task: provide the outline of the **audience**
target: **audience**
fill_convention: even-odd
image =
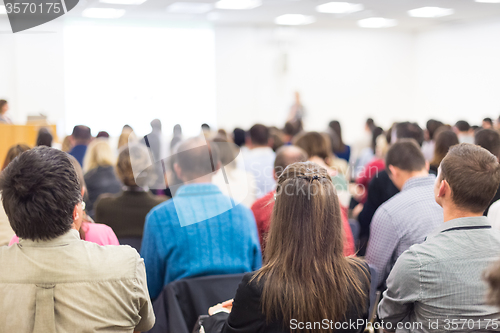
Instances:
[[[70,136],[71,146],[72,147],[69,154],[76,158],[82,167],[83,165],[83,160],[87,150],[87,147],[92,140],[91,131],[89,127],[83,125],[79,125],[74,127],[72,135]]]
[[[150,296],[154,299],[158,296],[165,285],[172,281],[189,277],[249,272],[261,267],[261,252],[255,220],[251,211],[242,205],[235,205],[231,199],[223,195],[216,185],[212,184],[213,169],[211,160],[217,170],[220,166],[217,149],[211,145],[207,147],[205,139],[193,138],[183,142],[178,146],[173,167],[175,172],[184,185],[179,188],[174,198],[155,207],[147,214],[142,244],[141,254],[145,261]]]
[[[239,128],[235,128],[233,131],[232,137],[234,144],[241,148],[245,145],[246,135],[245,131],[243,129]]]
[[[474,138],[471,132],[473,132],[468,122],[463,120],[459,120],[454,126],[454,130],[458,137],[460,143],[469,143],[473,144],[474,142]]]
[[[11,119],[5,114],[8,112],[9,108],[9,106],[7,101],[3,99],[0,99],[0,124],[12,124],[12,123]]]
[[[80,228],[78,230],[80,235],[80,239],[102,245],[120,245],[117,237],[111,228],[105,224],[95,223],[90,216],[87,215],[85,208],[85,201],[88,200],[87,190],[81,166],[73,156],[69,155],[68,156],[76,172],[80,186],[80,190],[82,195],[82,216]],[[10,241],[9,245],[19,243],[19,237],[15,234]]]
[[[108,132],[104,131],[100,131],[97,135],[96,138],[109,138],[110,136]]]
[[[253,174],[248,171],[237,168],[237,158],[239,151],[239,147],[231,143],[225,138],[221,136],[218,136],[213,139],[213,145],[217,146],[220,156],[221,167],[213,177],[213,183],[218,186],[218,187],[224,195],[231,197],[237,204],[241,203],[247,207],[250,208],[256,199],[256,190],[257,190]]]
[[[494,129],[493,122],[491,118],[484,118],[482,122],[482,126],[480,126],[484,129]]]
[[[118,140],[118,145],[117,147],[119,151],[122,147],[129,145],[129,141],[135,142],[138,141],[136,136],[132,128],[128,125],[124,125],[124,126]]]
[[[78,232],[83,214],[81,188],[75,169],[66,153],[47,147],[37,147],[20,155],[0,175],[0,189],[2,200],[12,228],[21,239],[19,246],[0,247],[0,265],[6,274],[0,274],[0,292],[4,300],[16,300],[0,303],[0,328],[2,332],[73,332],[77,328],[88,331],[146,331],[152,328],[155,320],[147,290],[145,267],[136,251],[129,247],[109,246],[103,247],[93,243],[82,241]]]
[[[122,185],[118,180],[114,171],[115,159],[109,143],[106,139],[101,138],[93,140],[89,146],[84,160],[83,169],[85,173],[85,180],[87,187],[89,198],[87,204],[87,210],[90,216],[94,217],[94,205],[100,195],[107,193],[115,194],[121,191]]]
[[[329,123],[329,127],[333,132],[336,137],[336,145],[332,145],[333,154],[338,157],[338,158],[343,159],[347,162],[349,162],[350,158],[351,150],[350,146],[345,144],[343,141],[342,136],[342,132],[340,122],[335,120]]]
[[[355,178],[360,176],[360,174],[364,171],[367,164],[374,159],[376,153],[375,149],[376,141],[377,137],[384,133],[382,127],[375,127],[371,133],[372,137],[370,146],[362,149],[354,165],[354,172]]]
[[[8,245],[13,235],[15,234],[10,225],[9,220],[5,211],[2,204],[2,198],[0,193],[0,246]],[[10,148],[5,158],[3,166],[2,171],[18,156],[24,152],[29,150],[31,148],[28,146],[23,144],[19,144],[14,146]],[[2,173],[0,171],[0,176]]]
[[[430,162],[430,171],[437,175],[438,168],[441,162],[444,158],[448,152],[451,147],[457,144],[459,144],[459,140],[457,136],[454,132],[443,127],[443,130],[439,129],[436,134],[436,138],[434,148],[433,158]]]
[[[436,132],[440,127],[444,125],[442,122],[432,119],[426,122],[426,129],[424,133],[425,139],[422,145],[422,152],[424,156],[427,161],[432,161],[434,158]]]
[[[370,226],[373,216],[378,208],[379,207],[393,196],[399,192],[399,189],[394,185],[387,172],[384,170],[378,173],[377,177],[374,177],[369,184],[366,202],[361,208],[358,216],[358,220],[360,225],[360,245],[359,254],[364,256],[366,248],[366,244],[370,231]],[[404,122],[393,125],[393,129],[391,131],[395,133],[395,139],[391,138],[392,144],[398,140],[407,138],[416,140],[419,145],[423,144],[424,135],[422,129],[416,123]]]
[[[480,130],[475,133],[475,144],[487,150],[492,154],[498,159],[500,156],[500,135],[497,131],[490,129],[483,129],[485,130]],[[489,210],[493,203],[497,202],[500,198],[500,186],[495,195],[486,209],[483,216],[488,216]],[[495,216],[495,213],[491,214]]]
[[[369,267],[358,259],[344,256],[341,211],[334,187],[327,170],[311,162],[290,164],[279,176],[271,227],[265,251],[265,264],[260,270],[246,274],[241,282],[234,299],[211,308],[209,312],[212,316],[206,319],[207,323],[223,321],[222,333],[235,332],[287,332],[296,331],[293,323],[322,322],[326,317],[327,321],[347,323],[349,328],[341,332],[361,332],[364,325],[353,324],[368,318],[369,292]],[[312,330],[297,330],[315,332],[330,332],[337,329],[323,327]]]
[[[175,149],[176,145],[182,141],[182,127],[178,124],[176,124],[173,129],[173,135],[170,144],[170,151],[172,151]]]
[[[395,186],[401,191],[379,207],[374,216],[370,228],[370,236],[366,253],[366,261],[377,270],[377,286],[383,290],[385,286],[385,281],[398,257],[412,245],[423,242],[428,234],[438,227],[443,218],[442,208],[435,203],[433,189],[436,176],[428,174],[428,166],[418,144],[412,139],[401,139],[391,146],[386,156],[386,169]]]
[[[147,190],[148,186],[151,182],[150,178],[151,176],[148,172],[149,155],[145,147],[136,144],[122,148],[119,154],[116,169],[116,173],[124,186],[122,191],[116,194],[104,194],[100,195],[95,205],[95,219],[98,223],[102,223],[108,225],[115,231],[116,235],[119,239],[130,238],[138,238],[142,239],[146,216],[152,208],[165,201],[168,197],[161,197],[153,195]],[[145,170],[140,173],[139,170]]]
[[[270,227],[272,210],[274,206],[274,198],[277,191],[273,190],[255,202],[251,207],[255,217],[262,249],[264,250],[268,232]],[[274,166],[275,173],[274,174],[275,179],[278,180],[280,174],[284,171],[287,166],[297,162],[303,162],[307,161],[307,153],[302,149],[296,146],[284,146],[278,150],[275,161]],[[341,214],[345,238],[344,247],[344,254],[347,256],[354,255],[355,251],[354,241],[345,209],[341,209]]]
[[[379,318],[387,323],[392,323],[393,327],[399,322],[421,323],[422,327],[418,329],[414,327],[410,332],[440,332],[449,331],[446,324],[467,320],[469,331],[483,332],[497,329],[486,326],[488,322],[497,321],[500,316],[499,308],[486,304],[487,285],[481,277],[486,268],[496,261],[500,252],[500,232],[492,229],[483,213],[500,185],[500,167],[497,157],[482,148],[469,144],[462,144],[452,147],[441,163],[434,188],[435,201],[443,208],[444,222],[436,232],[428,236],[424,243],[415,245],[400,256],[387,280],[387,289],[379,306]],[[430,323],[435,323],[434,327],[430,328]]]
[[[72,149],[73,148],[72,144],[71,140],[72,142],[71,136],[67,135],[69,136],[65,136],[65,138],[64,138],[61,146],[61,150],[64,152],[69,153]]]
[[[52,135],[48,129],[43,127],[39,130],[36,142],[36,146],[43,146],[52,147],[53,136]]]
[[[275,158],[275,153],[270,146],[271,146],[269,129],[265,126],[261,124],[253,125],[248,132],[246,143],[247,149],[243,154],[245,169],[253,174],[255,179],[257,189],[256,192],[256,197],[260,198],[275,188],[275,182],[273,176],[273,165]]]

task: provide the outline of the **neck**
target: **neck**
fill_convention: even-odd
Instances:
[[[456,218],[475,217],[480,217],[484,215],[481,213],[476,213],[462,209],[453,204],[449,205],[444,204],[446,205],[443,205],[443,211],[444,221],[445,223],[451,220],[458,219]]]
[[[429,174],[427,170],[423,169],[425,170],[417,171],[408,172],[407,175],[406,179],[404,180],[403,187],[405,183],[406,184],[407,181],[413,178],[422,177],[428,177]]]
[[[249,146],[249,149],[264,148],[268,148],[270,146],[264,145],[258,145],[252,144],[250,148]]]
[[[185,185],[195,184],[208,183],[212,183],[212,179],[213,175],[212,174],[208,174],[210,175],[207,175],[197,178],[193,180],[185,181],[184,182]]]

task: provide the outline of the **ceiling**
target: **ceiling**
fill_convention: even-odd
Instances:
[[[297,14],[312,15],[316,18],[316,22],[303,27],[312,28],[358,28],[357,21],[361,19],[378,16],[398,20],[398,25],[389,29],[394,29],[410,31],[417,31],[443,25],[461,24],[475,22],[482,20],[500,20],[500,4],[477,3],[472,0],[353,0],[349,2],[364,4],[365,10],[351,14],[326,14],[316,12],[315,7],[332,0],[262,0],[262,6],[248,10],[229,10],[215,9],[208,13],[200,14],[176,14],[167,12],[166,7],[175,2],[215,3],[215,0],[148,0],[140,5],[113,5],[102,3],[97,0],[80,0],[79,4],[66,17],[80,17],[84,9],[93,7],[126,9],[126,15],[116,20],[137,19],[144,19],[154,21],[200,21],[211,22],[217,26],[275,26],[274,19],[278,16],[285,14]],[[408,16],[407,11],[426,6],[452,8],[456,11],[453,15],[440,18],[415,18]]]

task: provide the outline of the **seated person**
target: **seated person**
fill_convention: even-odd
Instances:
[[[116,160],[107,139],[101,138],[92,141],[89,145],[83,163],[84,176],[88,191],[87,210],[90,216],[95,217],[95,203],[101,194],[109,193],[113,194],[118,193],[122,190],[122,185],[117,178],[115,172],[114,167],[116,164]]]
[[[152,180],[153,172],[149,173],[146,169],[149,158],[148,152],[144,146],[137,144],[138,145],[126,146],[120,151],[116,168],[116,172],[121,182],[125,185],[122,191],[117,194],[104,194],[100,196],[96,204],[95,215],[96,222],[105,224],[111,227],[115,232],[118,238],[142,238],[146,216],[152,208],[165,201],[169,197],[158,197],[147,191],[148,184],[153,184]],[[133,166],[145,171],[137,175],[137,180],[134,176]]]
[[[0,331],[24,333],[39,332],[81,332],[118,331],[122,332],[143,331],[151,329],[155,320],[147,289],[144,264],[135,250],[129,247],[113,246],[102,246],[81,240],[78,232],[83,216],[81,188],[76,172],[67,154],[54,148],[38,147],[21,154],[0,175],[0,188],[4,207],[13,229],[21,239],[18,245],[0,248],[0,292],[3,300],[0,304]]]
[[[274,206],[274,198],[276,191],[274,190],[255,202],[251,207],[255,217],[262,249],[264,249],[268,231],[269,231],[272,211]],[[288,165],[298,162],[303,162],[307,161],[307,153],[302,149],[296,146],[284,146],[279,149],[276,154],[276,158],[274,164],[274,176],[276,180],[280,177],[279,176]],[[343,230],[345,235],[344,244],[344,254],[347,256],[354,255],[355,251],[353,236],[349,224],[346,211],[341,208],[341,213],[343,226]]]
[[[82,216],[82,222],[79,229],[80,239],[102,245],[120,245],[116,235],[110,227],[104,224],[94,223],[91,217],[87,215],[85,208],[85,201],[87,197],[87,191],[82,169],[77,160],[72,156],[68,154],[68,156],[76,171],[81,189],[82,199],[83,197],[82,206],[83,213]],[[15,234],[10,241],[9,246],[19,242],[19,237]]]
[[[191,138],[179,144],[174,159],[174,171],[183,184],[176,190],[173,198],[153,208],[147,216],[142,243],[141,254],[145,261],[150,295],[154,299],[159,295],[165,285],[172,281],[190,277],[248,272],[260,268],[262,259],[256,224],[251,210],[241,205],[235,205],[233,200],[223,194],[217,186],[212,183],[212,177],[220,166],[217,149],[207,145],[204,138]],[[169,178],[169,187],[176,187]]]
[[[497,261],[500,250],[500,231],[492,229],[483,213],[493,197],[500,183],[500,166],[496,157],[483,148],[470,144],[461,144],[452,147],[440,165],[434,189],[435,200],[443,208],[444,222],[438,230],[427,238],[425,242],[413,246],[399,257],[387,280],[387,288],[378,309],[379,318],[387,324],[391,322],[393,329],[385,329],[391,333],[399,322],[413,323],[409,332],[428,332],[463,331],[485,332],[499,330],[491,325],[500,318],[499,308],[486,304],[487,284],[482,278],[483,273],[493,262]],[[467,330],[462,329],[463,319],[467,322]],[[453,329],[457,321],[461,323],[458,329]]]
[[[357,258],[344,257],[341,212],[337,196],[331,194],[336,191],[327,170],[311,162],[290,164],[279,177],[276,197],[269,236],[265,250],[265,263],[260,270],[245,275],[236,293],[234,300],[213,307],[208,311],[212,316],[206,319],[206,326],[223,322],[222,333],[279,332],[294,332],[301,324],[327,321],[332,329],[300,329],[296,331],[323,332],[340,331],[335,328],[335,323],[343,325],[343,332],[361,332],[364,328],[363,321],[368,315],[370,279],[368,265]]]
[[[10,240],[15,234],[10,225],[9,221],[2,204],[1,199],[1,194],[0,196],[0,246],[8,245]],[[20,145],[15,145],[10,148],[5,158],[2,170],[6,168],[10,163],[15,158],[25,151],[29,150],[30,148],[29,146],[22,144],[18,144]]]
[[[401,139],[391,146],[386,156],[386,169],[393,183],[401,191],[378,208],[371,224],[370,238],[368,244],[366,255],[366,262],[378,270],[377,285],[381,290],[385,289],[385,281],[398,257],[412,245],[423,242],[428,235],[442,224],[443,215],[442,209],[434,200],[434,188],[435,176],[428,173],[428,165],[417,143],[412,139]]]
[[[484,129],[476,132],[475,134],[474,143],[479,146],[487,150],[491,153],[498,158],[500,158],[500,134],[498,131],[490,129]],[[485,216],[490,216],[488,213],[493,204],[499,200],[500,200],[500,186],[495,195],[488,206],[483,214]],[[492,216],[491,220],[494,225],[499,225],[497,219],[495,215],[498,215],[498,204],[493,209]]]

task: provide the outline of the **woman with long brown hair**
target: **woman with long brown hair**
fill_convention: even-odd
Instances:
[[[233,302],[229,301],[211,308],[212,320],[228,317],[221,332],[227,333],[262,332],[359,332],[365,327],[355,325],[355,329],[343,323],[355,322],[359,319],[367,318],[369,299],[369,270],[367,265],[358,259],[343,256],[343,237],[340,207],[334,187],[326,169],[310,162],[300,162],[288,166],[279,177],[271,225],[265,250],[265,262],[262,268],[256,272],[246,274],[239,287]]]

